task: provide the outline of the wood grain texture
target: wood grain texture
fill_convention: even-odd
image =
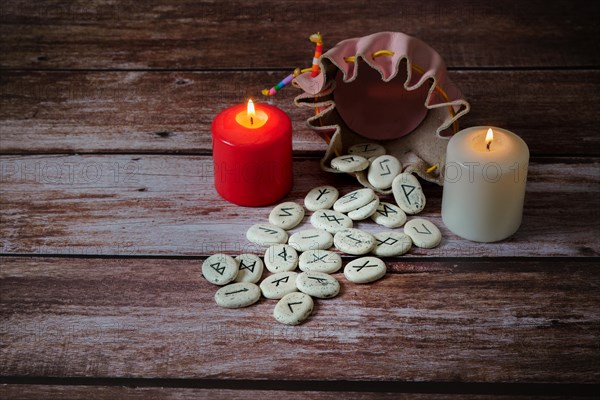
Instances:
[[[596,398],[600,382],[600,223],[600,138],[597,119],[600,88],[599,5],[588,1],[502,1],[486,4],[476,0],[328,1],[294,2],[288,0],[242,1],[193,0],[169,1],[6,0],[0,3],[0,384],[0,398],[107,398],[415,399]],[[463,241],[445,229],[440,219],[441,187],[424,184],[428,202],[423,215],[442,228],[443,243],[432,251],[413,247],[406,256],[388,260],[388,276],[372,285],[351,285],[340,273],[341,296],[317,302],[313,317],[298,327],[281,326],[271,316],[275,302],[264,299],[242,311],[219,308],[212,299],[217,288],[200,277],[203,258],[218,251],[234,255],[244,252],[265,253],[245,240],[245,232],[252,223],[266,221],[271,207],[241,208],[222,201],[213,190],[210,125],[217,112],[273,85],[295,67],[309,65],[315,48],[306,38],[317,30],[324,34],[326,51],[341,40],[385,30],[401,31],[420,38],[439,52],[472,108],[460,126],[493,125],[508,128],[527,140],[532,155],[523,224],[515,236],[494,245]],[[303,124],[311,111],[294,108],[292,98],[300,92],[288,87],[271,100],[290,115],[294,125],[295,187],[285,200],[301,201],[308,190],[319,184],[334,184],[344,193],[359,187],[350,176],[321,173],[317,162],[326,145]],[[386,230],[372,223],[357,224],[370,232]]]
[[[3,55],[0,67],[18,69],[98,69],[195,68],[202,69],[291,68],[309,65],[315,48],[306,38],[317,30],[324,34],[326,50],[341,40],[382,31],[401,31],[420,38],[439,52],[450,67],[587,67],[600,65],[597,38],[600,34],[597,21],[598,5],[589,1],[529,2],[502,1],[489,4],[471,0],[447,1],[403,1],[383,0],[371,5],[359,0],[345,1],[341,7],[337,2],[317,0],[305,5],[294,1],[271,0],[258,2],[189,0],[176,2],[128,0],[108,3],[99,1],[39,1],[14,0],[3,2],[0,18],[0,51]]]
[[[145,387],[62,385],[0,385],[0,395],[3,399],[36,400],[43,398],[59,398],[63,400],[87,399],[92,398],[100,400],[127,399],[167,399],[178,400],[193,399],[226,400],[242,398],[272,400],[279,400],[283,398],[287,400],[366,400],[370,399],[385,400],[437,400],[448,399],[481,400],[507,400],[507,394],[484,394],[448,393],[438,394],[429,392],[425,393],[399,393],[340,391],[318,391],[308,390],[302,391],[280,390],[241,390],[219,389],[175,388],[166,387],[152,388]],[[575,395],[571,392],[564,391],[560,394],[526,395],[520,394],[518,398],[524,400],[554,400],[564,398],[564,394],[568,393],[570,399],[588,399],[585,395]],[[548,390],[556,389],[561,390],[563,386],[557,387],[548,387]],[[425,383],[424,387],[430,386]]]
[[[60,398],[64,400],[88,398],[92,395],[94,399],[139,399],[143,400],[163,398],[168,399],[194,399],[227,400],[238,398],[277,400],[284,398],[288,400],[320,399],[325,400],[336,400],[342,398],[350,400],[367,399],[410,399],[442,398],[441,396],[417,394],[378,393],[326,392],[312,392],[308,391],[300,392],[272,390],[238,390],[178,388],[141,388],[94,386],[70,386],[58,385],[46,386],[8,385],[4,387],[0,385],[0,393],[3,399],[19,399],[23,400],[32,399],[37,400],[41,398]],[[474,395],[471,399],[486,398],[494,399],[492,397]]]
[[[0,152],[5,153],[82,153],[97,152],[128,153],[132,152],[206,154],[211,151],[211,122],[218,112],[251,96],[262,100],[260,89],[274,85],[284,74],[279,72],[5,72],[0,77]],[[519,134],[528,144],[533,155],[577,155],[598,154],[600,139],[598,134],[596,106],[600,89],[600,70],[584,71],[454,71],[449,74],[472,105],[472,111],[460,121],[461,126],[489,125],[507,128]],[[290,115],[294,129],[294,148],[297,154],[322,155],[326,147],[322,139],[304,125],[311,112],[306,109],[299,109],[293,105],[293,97],[301,93],[294,88],[286,88],[271,100]]]
[[[206,256],[220,251],[233,254],[244,252],[264,253],[264,248],[251,244],[245,237],[245,233],[252,224],[267,221],[271,207],[244,208],[222,201],[214,189],[212,158],[201,156],[116,155],[94,156],[57,156],[5,156],[0,158],[2,175],[0,242],[4,253],[111,255],[185,255]],[[498,243],[488,244],[469,242],[449,232],[442,223],[440,215],[442,189],[429,183],[424,188],[428,205],[419,216],[429,218],[441,229],[444,238],[440,246],[430,250],[413,247],[407,256],[430,257],[466,257],[597,256],[600,252],[598,213],[600,209],[600,165],[597,160],[575,159],[568,162],[532,163],[530,167],[522,227],[510,238]],[[284,200],[302,202],[309,189],[322,184],[333,184],[344,194],[360,186],[348,175],[323,173],[315,159],[298,159],[294,164],[295,183],[291,193]],[[369,220],[354,225],[371,232],[387,230]],[[311,227],[308,213],[302,225],[289,232]],[[393,202],[392,196],[382,198]]]
[[[453,262],[427,261],[388,264],[391,271],[385,278],[371,285],[351,285],[338,273],[342,295],[330,300],[317,301],[313,316],[301,326],[289,327],[276,323],[271,315],[275,302],[262,299],[254,306],[237,310],[217,308],[212,298],[217,288],[201,278],[199,260],[19,258],[2,257],[0,270],[2,359],[0,370],[3,376],[50,376],[54,377],[231,379],[387,381],[430,382],[597,383],[600,376],[600,319],[598,315],[600,274],[593,259],[575,260],[502,261],[458,260]]]

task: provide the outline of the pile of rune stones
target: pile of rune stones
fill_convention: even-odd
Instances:
[[[343,172],[367,171],[368,182],[377,189],[391,189],[396,204],[382,201],[372,189],[366,188],[355,190],[340,197],[337,189],[332,186],[318,186],[309,191],[304,200],[304,206],[294,202],[284,202],[273,208],[269,216],[269,223],[259,223],[250,227],[246,234],[248,240],[258,245],[267,247],[263,259],[252,253],[241,254],[236,257],[220,253],[209,256],[202,265],[202,273],[206,280],[222,287],[214,294],[215,302],[221,307],[238,308],[249,306],[257,302],[261,297],[278,300],[273,312],[274,319],[282,323],[294,326],[309,318],[314,306],[313,298],[326,299],[338,296],[341,286],[333,275],[343,267],[341,253],[358,257],[347,263],[343,270],[344,277],[351,282],[359,284],[374,282],[386,275],[387,267],[381,258],[399,256],[409,251],[412,245],[424,248],[435,248],[441,241],[441,231],[429,220],[415,217],[407,222],[407,215],[416,215],[424,209],[426,200],[419,181],[410,173],[402,173],[402,166],[394,156],[386,155],[385,147],[371,142],[349,147],[348,154],[331,159],[331,166]],[[368,219],[391,230],[373,234],[353,227],[353,222]],[[300,230],[290,235],[287,231],[297,227],[304,220],[305,208],[313,213],[310,217],[311,228]],[[261,281],[265,267],[271,274]],[[403,231],[391,229],[403,227]],[[330,250],[333,245],[338,252]]]

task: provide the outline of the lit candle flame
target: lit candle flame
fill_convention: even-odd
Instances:
[[[239,110],[235,116],[235,119],[237,123],[245,128],[252,129],[256,129],[260,128],[267,123],[269,118],[267,112],[269,108],[268,106],[263,104],[259,104],[255,105],[251,99],[247,99],[246,110],[244,110],[243,104],[239,104],[236,108],[239,106]]]
[[[491,144],[493,140],[493,132],[491,128],[489,128],[486,135],[485,140],[487,150],[489,151],[490,149]]]
[[[247,105],[247,113],[250,118],[250,124],[253,125],[253,120],[256,113],[255,114],[255,109],[253,101],[250,99],[249,98]]]

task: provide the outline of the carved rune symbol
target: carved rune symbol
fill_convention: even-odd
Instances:
[[[369,262],[368,260],[361,266],[353,266],[353,268],[356,268],[357,272],[359,272],[364,268],[377,267],[377,265],[371,265],[367,263]]]
[[[356,160],[354,158],[353,156],[348,156],[350,157],[345,157],[340,160],[345,161],[349,163]]]
[[[401,186],[405,196],[408,201],[409,204],[412,204],[410,199],[409,196],[416,188],[415,186],[410,185],[406,185],[402,184]],[[407,191],[407,188],[409,188],[411,189]]]
[[[388,165],[384,165],[390,161],[389,159],[385,159],[385,160],[379,162],[380,167],[382,171],[387,171],[385,172],[380,173],[380,176],[389,175],[391,174],[391,172]]]
[[[278,253],[277,255],[283,259],[285,261],[287,261],[287,256],[288,258],[287,252],[287,248],[284,247],[282,251],[283,252]]]
[[[223,275],[224,272],[226,267],[225,266],[221,267],[220,266],[221,263],[220,262],[216,262],[218,263],[210,264],[210,267],[214,269],[215,271],[221,275]]]
[[[365,144],[363,150],[361,151],[366,152],[370,152],[376,149],[369,149],[369,144]]]
[[[353,240],[357,243],[362,243],[362,241],[353,237],[352,234],[349,234],[345,236],[348,237],[348,238]]]
[[[287,283],[289,279],[289,276],[286,276],[286,277],[278,279],[272,282],[272,284],[275,284],[277,288],[281,282],[286,283]]]
[[[378,209],[377,212],[382,215],[388,218],[389,214],[397,214],[397,211],[393,209],[386,204],[384,204],[383,207],[383,209]]]
[[[321,218],[326,218],[327,220],[331,222],[335,222],[339,225],[341,225],[340,222],[342,219],[343,218],[338,218],[333,215],[329,215],[325,213],[324,212],[322,216],[321,214]]]
[[[357,200],[357,195],[359,194],[355,191],[356,192],[352,192],[342,197],[342,199],[344,199],[348,198],[348,200],[344,202],[344,204],[349,202],[352,201]]]
[[[291,207],[286,207],[288,208],[281,208],[281,211],[285,214],[278,214],[278,216],[292,216],[292,212],[291,214],[288,210],[292,210],[295,208]]]
[[[412,228],[418,233],[425,234],[429,234],[429,235],[433,233],[423,224],[422,225],[422,226],[425,231],[426,232],[422,232],[420,231],[415,227]]]
[[[327,254],[322,255],[324,256],[319,257],[318,258],[316,254],[313,254],[313,259],[312,263],[313,262],[323,261],[324,259],[327,255]]]
[[[245,288],[237,291],[224,293],[226,294],[224,295],[231,295],[242,292],[245,292],[249,290],[248,288]]]
[[[319,283],[323,285],[326,285],[328,283],[327,280],[327,279],[315,277],[308,277],[308,279],[316,280]]]
[[[398,240],[394,238],[390,237],[388,237],[383,241],[382,241],[378,239],[377,238],[377,242],[380,244],[378,245],[390,245],[390,246],[398,242]]]
[[[277,231],[270,229],[262,227],[257,227],[261,230],[262,230],[267,233],[272,235],[277,233]]]
[[[290,312],[294,313],[294,311],[292,307],[293,305],[302,304],[302,302],[294,302],[292,303],[288,303],[288,306],[290,310]]]
[[[319,201],[322,196],[331,192],[326,188],[322,189],[318,189],[319,195],[316,200]]]
[[[248,269],[249,271],[254,272],[255,264],[256,266],[256,261],[255,261],[251,264],[246,265],[243,260],[241,260],[239,269],[240,271],[244,269]]]
[[[318,235],[314,235],[312,236],[303,236],[302,239],[309,239],[314,238],[320,236]]]

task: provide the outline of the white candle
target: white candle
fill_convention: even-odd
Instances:
[[[509,131],[493,127],[472,127],[463,130],[454,135],[448,143],[444,173],[444,182],[442,206],[442,219],[446,226],[454,233],[466,239],[479,242],[494,242],[507,238],[516,232],[521,223],[529,157],[529,151],[526,144],[520,137]],[[491,128],[494,138],[486,141],[486,136]]]

